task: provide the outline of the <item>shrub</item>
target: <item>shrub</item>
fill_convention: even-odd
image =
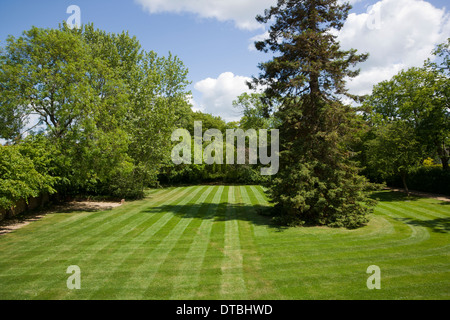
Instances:
[[[23,200],[27,201],[31,197],[37,197],[44,192],[52,193],[56,192],[53,188],[56,178],[49,175],[46,171],[42,172],[39,167],[46,162],[41,158],[35,160],[40,163],[36,166],[32,159],[22,154],[20,150],[26,150],[26,147],[20,146],[0,146],[0,208],[7,209],[15,206],[19,200]],[[46,157],[42,153],[41,156]]]

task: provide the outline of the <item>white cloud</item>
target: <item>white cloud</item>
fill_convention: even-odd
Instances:
[[[370,57],[366,62],[358,65],[361,70],[361,74],[347,83],[351,93],[358,94],[370,94],[374,85],[381,81],[389,79],[403,69],[415,66],[422,67],[424,60],[430,57],[432,49],[438,44],[444,42],[450,33],[450,25],[449,14],[443,9],[438,9],[428,2],[423,0],[381,0],[367,7],[367,12],[358,14],[354,13],[349,14],[344,26],[339,32],[334,30],[343,49],[355,48],[360,53],[369,53]],[[269,36],[267,31],[251,38],[248,50],[255,51],[254,42],[264,40]],[[352,5],[362,0],[350,0]]]
[[[232,102],[240,95],[245,92],[252,92],[245,83],[251,80],[251,78],[242,76],[235,75],[231,72],[224,72],[217,79],[209,78],[199,81],[193,87],[202,94],[201,100],[197,103],[194,102],[194,106],[195,110],[198,110],[218,116],[220,116],[227,121],[238,121],[242,115],[240,110],[237,109],[232,106]]]
[[[143,6],[143,8],[151,13],[160,13],[165,12],[182,13],[186,12],[195,14],[202,18],[213,18],[219,21],[233,21],[237,28],[247,30],[256,30],[264,27],[255,20],[256,15],[264,13],[264,10],[272,6],[276,5],[277,0],[181,0],[134,0]]]
[[[355,48],[360,53],[368,52],[370,56],[366,62],[358,66],[362,70],[360,75],[348,83],[349,90],[355,94],[370,94],[373,85],[381,81],[389,79],[402,69],[414,66],[422,66],[424,61],[429,57],[435,45],[443,42],[450,33],[450,26],[448,15],[445,10],[436,8],[426,1],[418,0],[381,0],[374,4],[371,11],[367,13],[357,14],[353,13],[349,15],[344,27],[338,32],[338,39],[343,49]]]
[[[192,95],[190,95],[188,99],[188,103],[191,105],[191,109],[196,112],[197,111],[205,112],[203,111],[205,111],[203,107],[199,105]]]
[[[269,36],[269,31],[265,31],[264,33],[260,34],[257,35],[249,39],[250,43],[248,47],[249,51],[256,51],[255,42],[259,41],[263,41],[267,39],[269,39],[270,35]]]

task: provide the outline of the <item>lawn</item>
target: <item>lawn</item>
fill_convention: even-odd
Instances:
[[[127,203],[110,211],[54,213],[13,232],[0,236],[0,299],[450,299],[450,203],[424,198],[408,198],[400,193],[380,192],[372,195],[380,201],[369,224],[357,230],[333,229],[321,227],[295,228],[284,229],[273,226],[268,218],[258,214],[258,209],[268,205],[263,190],[260,186],[191,186],[151,190],[146,199]],[[381,270],[381,290],[369,290],[365,284],[369,276],[366,271],[370,265],[377,265]],[[68,290],[66,283],[69,276],[66,271],[70,265],[79,265],[81,272],[81,290]]]

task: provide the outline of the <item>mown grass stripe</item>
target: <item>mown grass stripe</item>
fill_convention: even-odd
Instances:
[[[24,246],[19,246],[15,248],[18,255],[10,258],[20,257],[20,255],[27,256],[30,251],[35,251],[39,248],[43,248],[43,251],[54,249],[55,245],[63,244],[77,237],[80,232],[85,232],[93,227],[99,227],[105,220],[109,223],[114,222],[114,219],[119,218],[124,215],[124,212],[131,210],[135,211],[139,213],[141,209],[151,206],[164,201],[175,191],[175,189],[164,194],[162,198],[157,202],[154,202],[150,204],[148,200],[139,201],[119,207],[112,211],[86,212],[78,212],[66,214],[57,214],[55,215],[63,216],[67,215],[68,219],[60,222],[51,224],[47,222],[50,216],[43,217],[42,222],[46,225],[39,225],[40,220],[34,227],[44,229],[45,234],[39,243],[32,247],[27,245],[29,236],[24,239]],[[26,227],[21,232],[25,233],[27,231]],[[60,230],[64,230],[64,233],[58,232]]]
[[[215,215],[213,219],[212,228],[210,235],[210,239],[201,268],[198,287],[202,289],[195,293],[194,299],[220,299],[221,284],[222,264],[224,257],[224,238],[226,214],[229,186],[224,186],[220,200],[216,209]]]
[[[239,236],[239,227],[236,218],[236,214],[235,187],[230,187],[228,193],[228,203],[226,212],[224,254],[224,260],[222,264],[221,293],[224,299],[236,299],[236,297],[246,297],[247,291],[243,275],[243,257],[241,251],[241,246]]]
[[[224,187],[220,185],[217,189],[211,202],[208,207],[208,214],[202,217],[203,220],[185,258],[179,269],[179,273],[176,279],[171,299],[192,299],[195,295],[199,283],[201,267],[204,262],[208,246],[210,241],[210,237],[213,224],[213,218],[219,207],[220,200],[223,193]]]
[[[151,284],[145,292],[145,299],[169,299],[174,293],[174,287],[179,271],[180,265],[185,259],[187,253],[191,247],[203,219],[208,214],[208,210],[211,206],[212,199],[214,198],[216,189],[215,186],[202,203],[194,206],[199,208],[195,215],[178,240],[176,246],[171,250],[170,254],[159,267],[157,273],[153,276],[153,280]],[[181,216],[181,212],[177,214]]]
[[[441,205],[432,203],[428,204],[425,204],[421,202],[417,203],[414,203],[414,209],[420,212],[424,212],[428,216],[432,218],[449,218],[450,216],[449,214],[444,211],[446,210],[440,210],[443,205],[445,205],[446,204]]]
[[[404,224],[400,224],[403,228],[406,226],[409,228],[410,232],[407,237],[401,239],[395,240],[391,243],[387,243],[384,245],[395,246],[407,246],[413,244],[420,243],[428,239],[431,236],[426,228],[405,223],[405,216],[400,212],[395,209],[394,210],[386,208],[382,206],[378,206],[377,211],[395,220]],[[403,233],[405,235],[407,234]]]
[[[413,205],[408,206],[404,205],[395,205],[395,206],[391,204],[382,204],[379,206],[390,208],[388,209],[394,208],[398,211],[402,212],[403,215],[407,218],[412,218],[420,220],[433,220],[437,218],[442,218],[446,216],[442,215],[432,215],[428,213],[424,210],[422,210]]]
[[[250,189],[251,191],[257,199],[259,204],[259,205],[263,205],[263,206],[268,204],[268,201],[266,197],[265,198],[264,190],[259,186],[250,186]]]
[[[120,259],[114,259],[112,265],[111,262],[109,268],[114,274],[105,282],[110,283],[115,287],[116,283],[115,279],[121,277],[121,267],[135,261],[139,261],[141,264],[150,258],[142,255],[144,253],[149,249],[149,239],[151,239],[162,229],[166,227],[171,220],[175,218],[174,211],[165,209],[174,206],[181,207],[200,197],[205,187],[193,187],[186,197],[176,197],[176,201],[170,203],[165,203],[159,207],[160,213],[153,213],[158,218],[155,222],[149,225],[131,239],[138,245],[134,249],[120,255]],[[95,299],[97,294],[101,295],[103,291],[101,288],[101,281],[95,281],[95,269],[92,275],[92,282],[97,284],[92,286],[92,289],[97,291],[92,294],[91,298]],[[129,282],[123,286],[125,286],[125,287],[129,286]],[[122,285],[123,280],[119,285]]]
[[[130,215],[127,212],[127,207],[120,207],[111,211],[99,212],[103,221],[99,221],[93,229],[93,224],[89,224],[82,230],[84,234],[90,234],[90,236],[81,238],[81,240],[77,235],[82,231],[77,228],[77,231],[66,233],[58,233],[65,235],[61,237],[58,237],[52,241],[53,246],[46,245],[44,248],[44,244],[40,243],[21,252],[21,253],[30,264],[36,265],[37,261],[30,259],[30,253],[34,253],[37,254],[37,260],[41,256],[50,252],[56,252],[56,254],[64,254],[67,252],[79,252],[82,243],[88,243],[97,237],[100,237],[100,234],[94,230],[107,226],[116,225],[122,226],[122,222]],[[140,214],[140,210],[159,203],[163,203],[168,195],[159,201],[151,205],[142,203],[135,209],[131,211],[136,215]],[[92,218],[93,220],[97,220],[97,215],[96,218]],[[52,258],[51,254],[47,259]],[[17,256],[12,258],[13,259],[19,258]],[[101,242],[104,239],[100,238]],[[81,225],[85,225],[82,222]]]
[[[256,287],[259,289],[254,291],[248,290],[248,299],[254,300],[267,299],[274,299],[279,296],[278,292],[274,289],[273,284],[262,273],[263,268],[261,264],[261,256],[258,246],[255,241],[255,236],[268,236],[267,228],[269,220],[259,215],[254,208],[256,197],[250,199],[248,190],[249,186],[240,186],[237,193],[238,202],[243,204],[237,209],[237,216],[239,221],[240,241],[246,245],[241,247],[241,251],[243,256],[243,271],[245,283],[247,288],[252,288]],[[260,228],[264,226],[263,233],[255,232],[255,228]]]
[[[69,265],[79,265],[80,267],[84,266],[84,261],[88,260],[90,256],[87,252],[92,247],[98,246],[97,251],[109,246],[110,242],[115,240],[115,235],[110,233],[111,229],[116,225],[111,223],[103,224],[104,227],[109,226],[109,227],[82,239],[81,241],[69,241],[69,243],[60,246],[54,255],[47,256],[45,259],[41,260],[42,254],[35,258],[38,262],[29,261],[29,262],[25,264],[22,274],[40,274],[49,270],[48,268],[57,269],[54,271],[63,273]],[[48,283],[57,283],[62,284],[60,277],[55,277],[53,273],[50,273]],[[45,288],[38,288],[40,289],[35,291],[35,298],[40,299]],[[119,223],[128,216],[123,213],[123,219],[113,221]],[[49,266],[52,261],[57,261],[56,265]],[[149,203],[145,206],[140,206],[140,208],[149,207]],[[137,211],[132,215],[136,215],[142,211]],[[90,270],[84,270],[84,274]],[[27,284],[28,287],[33,284]],[[178,197],[173,199],[179,199]]]
[[[253,208],[251,210],[255,217],[253,227],[253,233],[255,237],[263,237],[268,236],[268,219],[261,216],[257,216],[256,213],[257,209],[262,208],[265,202],[263,198],[257,190],[258,197],[255,193],[254,188],[247,186],[241,186],[240,191],[242,195],[244,203],[248,205]]]
[[[450,203],[433,199],[425,198],[420,198],[420,200],[416,201],[414,201],[414,206],[419,207],[429,212],[433,215],[440,217],[444,216],[445,217],[449,217],[449,212],[448,208],[450,205]]]
[[[410,223],[416,221],[425,221],[430,219],[426,215],[418,213],[412,212],[415,211],[410,209],[408,210],[401,206],[395,206],[388,204],[383,204],[379,206],[381,210],[385,209],[384,213],[398,220],[399,221],[404,222],[414,230],[422,229],[426,231],[429,236],[429,232],[427,228]]]
[[[213,191],[214,187],[208,187],[194,203],[192,207],[184,208],[186,209],[182,217],[178,223],[157,247],[152,251],[147,260],[142,263],[141,267],[135,272],[138,273],[143,272],[145,275],[145,281],[141,282],[147,291],[151,290],[152,283],[155,275],[158,271],[160,267],[165,261],[174,247],[177,245],[178,241],[188,226],[199,212],[201,207],[205,205],[204,201],[209,195]],[[146,292],[140,297],[142,298],[146,298]],[[180,207],[177,212],[181,211],[183,207]]]
[[[397,207],[390,205],[380,205],[379,209],[384,209],[389,212],[397,212],[399,216],[395,219],[408,225],[417,226],[426,228],[428,232],[433,232],[444,233],[450,231],[450,217],[443,218],[437,217],[432,217],[428,214],[424,214],[422,211],[414,209],[409,209],[402,206]]]
[[[158,241],[157,233],[163,231],[162,226],[165,229],[170,228],[169,222],[176,218],[177,222],[182,219],[176,217],[175,213],[181,209],[185,205],[195,203],[202,196],[203,190],[207,187],[196,187],[188,196],[178,201],[173,205],[164,205],[159,208],[161,212],[162,216],[156,223],[152,225],[144,232],[139,235],[143,239],[142,244],[127,254],[125,254],[120,264],[116,267],[116,271],[110,279],[106,287],[122,288],[126,291],[130,289],[141,289],[140,291],[136,291],[133,299],[139,296],[144,288],[136,274],[146,273],[144,265],[152,259],[156,249],[159,246],[154,242]],[[132,268],[124,275],[122,271],[124,265],[132,266]],[[92,295],[92,299],[99,295],[104,294],[101,289]],[[171,208],[174,207],[179,208],[175,210]],[[100,286],[101,282],[96,285],[96,286]]]

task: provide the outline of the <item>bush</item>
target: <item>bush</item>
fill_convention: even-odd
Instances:
[[[23,200],[27,201],[31,197],[37,197],[44,192],[52,193],[56,192],[53,187],[57,178],[48,175],[48,171],[41,168],[47,163],[45,159],[47,155],[43,152],[35,159],[36,163],[29,157],[22,154],[21,151],[25,153],[30,150],[32,143],[12,146],[0,146],[0,208],[7,209],[15,206],[19,200]]]

